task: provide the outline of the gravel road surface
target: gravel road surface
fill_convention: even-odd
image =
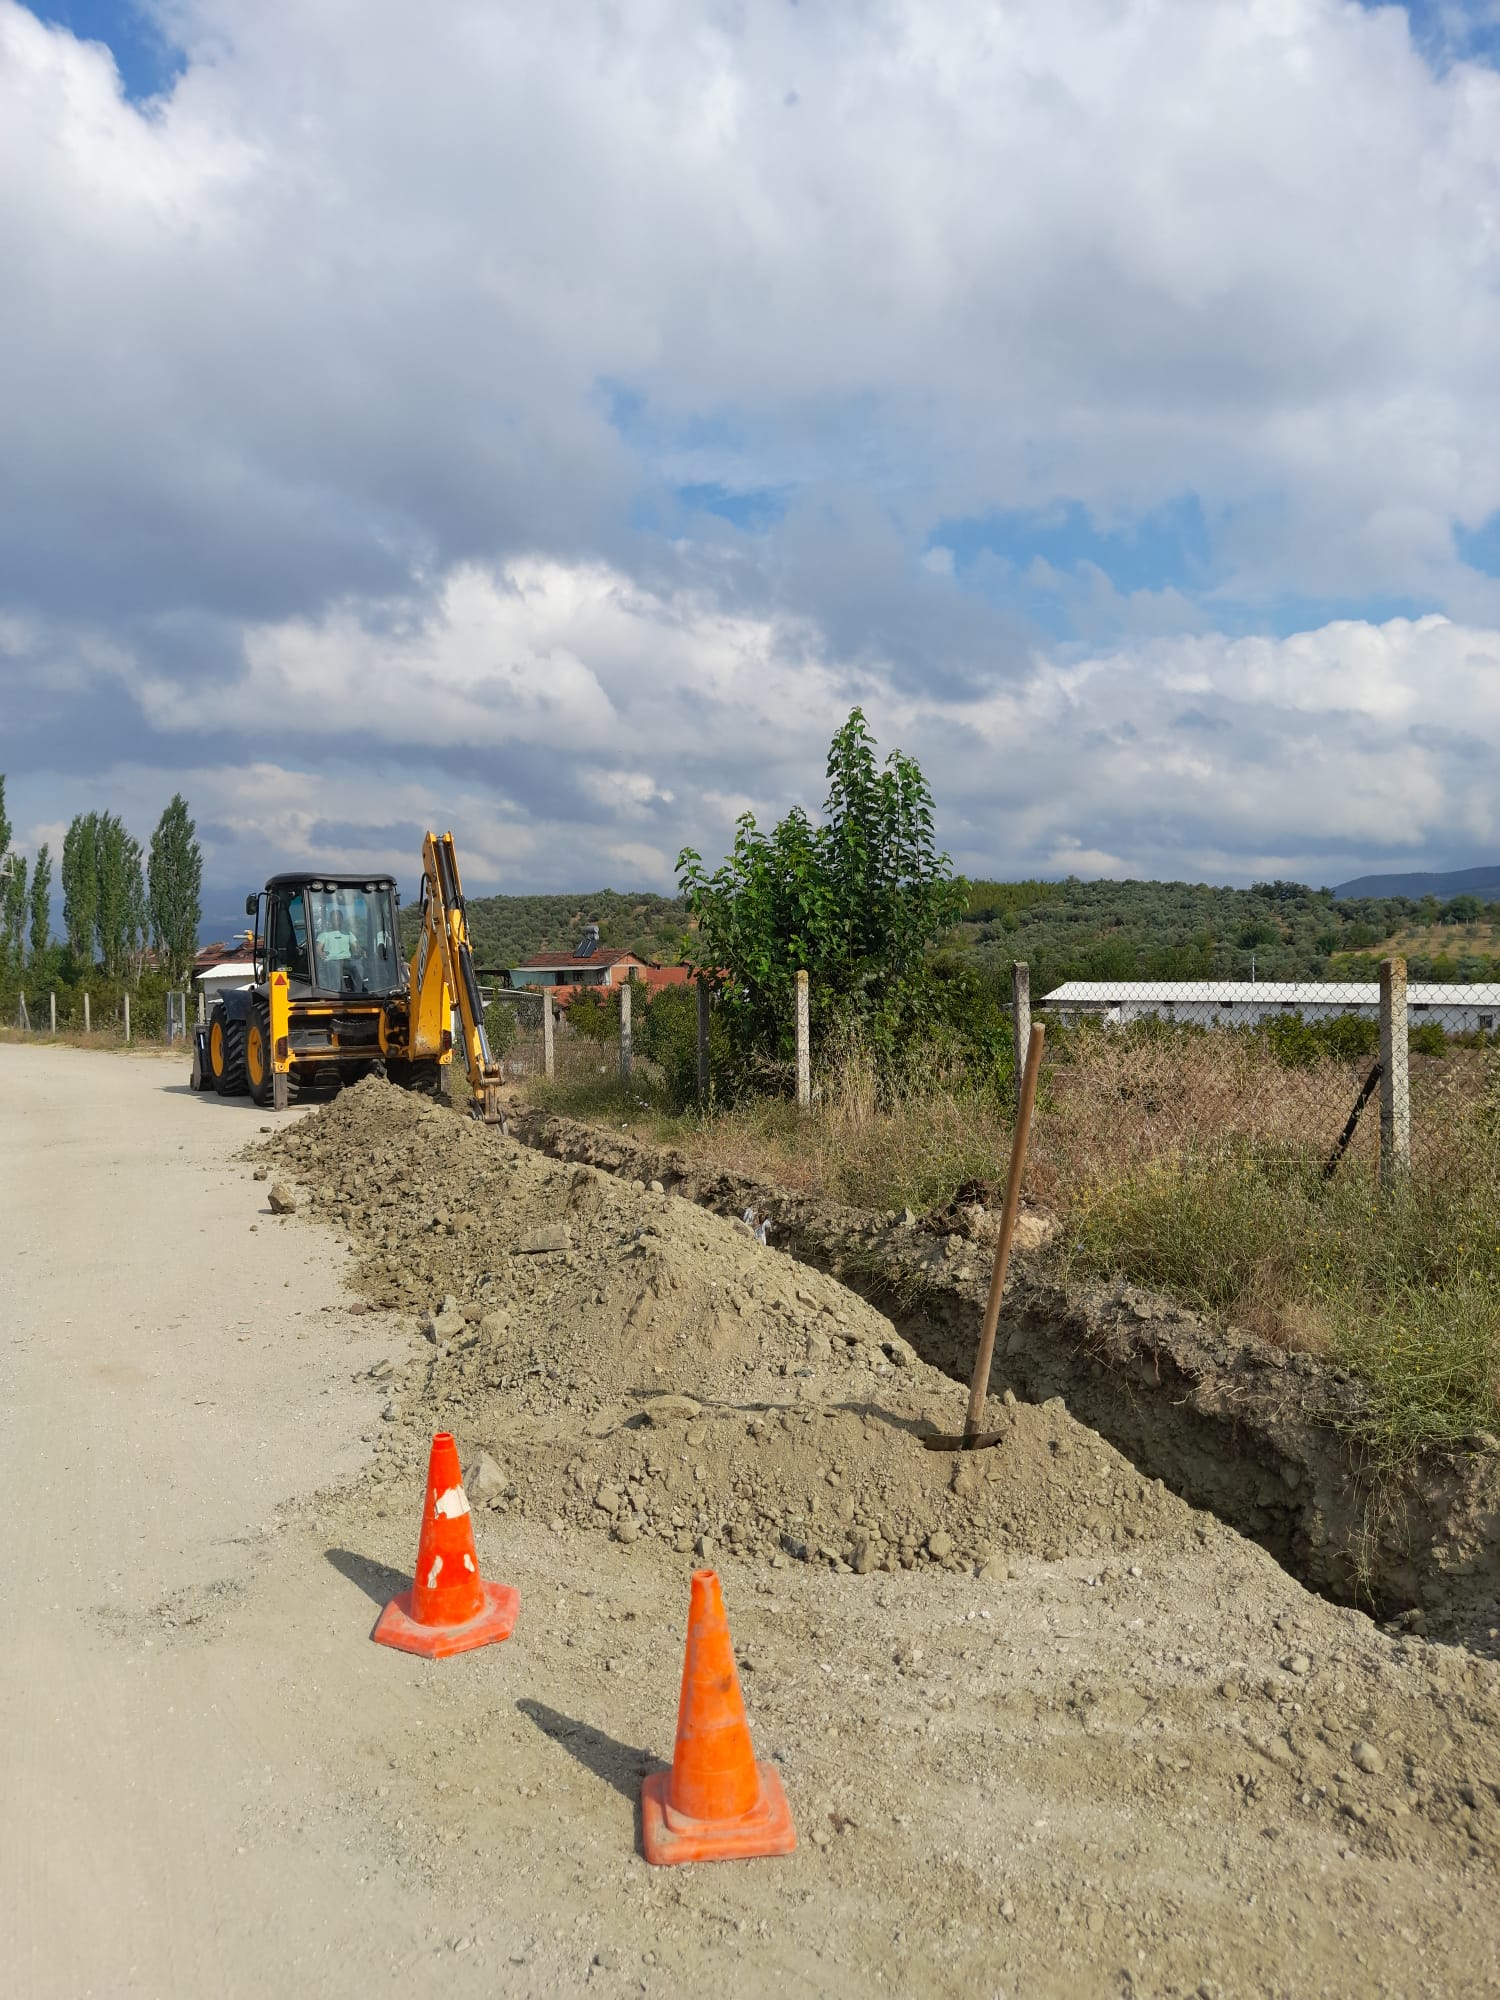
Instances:
[[[934,1491],[883,1444],[921,1399],[959,1393],[909,1361],[891,1370],[869,1310],[684,1204],[561,1168],[489,1134],[354,1093],[276,1149],[296,1210],[274,1218],[249,1157],[265,1114],[186,1092],[180,1062],[0,1044],[0,1594],[0,1984],[27,2000],[121,1995],[686,1993],[1067,1996],[1453,1996],[1500,1991],[1500,1692],[1494,1660],[1384,1632],[1307,1594],[1256,1547],[1157,1491],[1057,1406],[1010,1412],[1011,1436],[977,1486],[961,1466]],[[688,1578],[710,1517],[759,1754],[779,1760],[801,1840],[786,1860],[652,1871],[637,1853],[638,1786],[671,1752]],[[377,1606],[410,1575],[428,1433],[440,1421],[507,1475],[474,1511],[482,1570],[521,1589],[521,1621],[508,1644],[433,1665],[368,1644]],[[720,1391],[685,1428],[629,1415],[638,1371],[652,1397]],[[423,1338],[415,1293],[428,1285],[442,1332]],[[963,1533],[970,1515],[986,1522],[983,1561]],[[566,1249],[538,1246],[567,1217]]]

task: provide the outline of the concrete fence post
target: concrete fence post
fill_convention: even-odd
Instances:
[[[30,1023],[25,994],[22,991],[19,995],[18,1024],[23,1031],[30,1032]]]
[[[197,994],[197,1024],[201,1026],[206,1024],[206,998],[204,990],[200,987]]]
[[[633,1048],[632,1021],[632,997],[634,981],[627,976],[620,989],[620,1073],[622,1082],[628,1086],[631,1079]]]
[[[544,1077],[551,1080],[555,1073],[555,1060],[553,1006],[551,989],[544,987],[542,991],[543,1005],[543,1063]]]
[[[130,997],[127,991],[123,996],[123,1015],[124,1037],[125,1044],[129,1045],[131,1037]]]
[[[1016,1103],[1020,1104],[1025,1078],[1025,1070],[1031,1027],[1029,964],[1025,962],[1014,962],[1012,968],[1012,995],[1015,1085]]]
[[[799,1108],[807,1110],[811,1103],[810,1060],[810,1020],[808,972],[800,969],[796,975],[796,1012],[795,1016],[797,1101]]]
[[[710,996],[706,983],[700,978],[697,982],[697,1095],[700,1106],[707,1104],[710,1087],[709,1058]]]
[[[55,990],[49,992],[49,1009],[50,1033],[55,1038],[57,1030],[56,1009],[56,997]]]
[[[83,995],[84,1021],[84,1031],[86,1035],[91,1034],[91,1016],[90,995],[86,989]]]
[[[1383,1186],[1392,1187],[1408,1172],[1410,1164],[1410,1114],[1408,1048],[1407,967],[1403,958],[1381,960],[1379,971],[1380,1139],[1380,1177]]]

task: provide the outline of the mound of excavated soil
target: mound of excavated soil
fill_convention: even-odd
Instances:
[[[958,1384],[921,1361],[885,1318],[846,1288],[757,1240],[751,1230],[679,1199],[581,1166],[561,1165],[371,1078],[273,1139],[266,1150],[312,1210],[345,1226],[361,1252],[358,1283],[373,1303],[422,1312],[434,1350],[402,1415],[414,1450],[434,1425],[459,1434],[475,1501],[630,1541],[652,1538],[709,1560],[720,1548],[780,1565],[799,1559],[865,1572],[935,1564],[954,1569],[1026,1556],[1108,1556],[1189,1532],[1197,1516],[1054,1403],[994,1406],[988,1426],[1004,1433],[1000,1446],[964,1457],[925,1450],[922,1433],[961,1429],[966,1398]]]

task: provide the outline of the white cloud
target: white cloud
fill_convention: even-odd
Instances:
[[[345,605],[323,619],[256,630],[227,718],[250,733],[256,717],[293,716],[305,762],[294,768],[269,760],[197,773],[229,851],[410,870],[418,826],[441,823],[459,832],[470,883],[515,888],[633,879],[666,888],[679,846],[721,852],[741,810],[766,818],[821,800],[826,743],[854,700],[862,700],[879,741],[917,754],[938,801],[940,835],[965,870],[1200,875],[1235,880],[1266,872],[1337,881],[1366,857],[1384,862],[1500,842],[1491,775],[1500,756],[1500,633],[1445,620],[1341,621],[1279,640],[1201,634],[1153,638],[1063,662],[1039,650],[1018,677],[980,690],[922,691],[879,661],[840,662],[811,629],[722,614],[711,593],[657,596],[598,564],[575,570],[530,561],[494,574],[465,567],[420,606],[379,606],[365,624]],[[139,693],[164,733],[205,728],[219,697],[144,679]],[[443,757],[458,742],[470,753],[455,777],[443,775]],[[163,771],[151,780],[161,797],[179,781]]]
[[[13,736],[59,789],[198,787],[228,870],[347,828],[468,815],[478,880],[588,879],[608,867],[664,873],[683,838],[710,852],[746,804],[763,813],[819,796],[826,739],[853,700],[925,762],[965,864],[1244,873],[1281,855],[1292,873],[1496,838],[1481,757],[1491,755],[1500,588],[1457,563],[1451,532],[1500,508],[1500,79],[1475,63],[1434,71],[1413,48],[1403,13],[1315,0],[873,0],[859,9],[457,0],[427,11],[391,0],[159,0],[192,59],[172,93],[144,111],[122,101],[106,55],[0,0],[0,267],[8,274],[0,415],[0,660]],[[944,514],[1076,501],[1117,530],[1184,490],[1198,494],[1221,560],[1214,590],[1111,580],[1097,565],[1031,565],[1089,639],[1086,658],[1026,645],[960,591],[927,535]],[[789,519],[764,540],[675,545],[643,528],[657,475],[790,490]],[[1299,595],[1431,604],[1453,620],[1333,623],[1286,640],[1215,634],[1253,602]]]
[[[0,242],[17,285],[5,430],[40,478],[43,438],[73,472],[125,455],[164,509],[317,517],[331,568],[354,527],[398,556],[526,536],[552,540],[597,528],[592,505],[624,473],[596,400],[601,380],[625,382],[682,419],[733,411],[765,434],[720,454],[738,485],[845,409],[865,413],[811,456],[847,475],[879,434],[897,480],[953,507],[1041,504],[1059,495],[1126,512],[1191,487],[1213,508],[1276,498],[1279,513],[1239,547],[1246,588],[1441,588],[1454,570],[1447,531],[1499,508],[1500,77],[1471,63],[1435,76],[1412,49],[1403,14],[1320,0],[1053,0],[999,10],[963,0],[875,0],[857,15],[791,7],[708,11],[687,1],[526,9],[458,0],[433,13],[386,0],[308,8],[291,0],[184,0],[170,11],[201,58],[149,116],[113,96],[106,57],[0,0]]]

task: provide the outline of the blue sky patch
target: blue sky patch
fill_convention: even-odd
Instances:
[[[1492,577],[1500,578],[1500,513],[1493,515],[1476,530],[1468,530],[1456,524],[1454,528],[1454,543],[1459,559],[1467,566]]]
[[[1406,9],[1414,43],[1433,66],[1440,69],[1457,60],[1475,60],[1500,64],[1500,13],[1490,0],[1407,0]],[[1358,0],[1368,12],[1388,8],[1392,0]]]
[[[1023,576],[1039,560],[1065,574],[1087,561],[1105,573],[1122,594],[1141,589],[1178,588],[1185,593],[1201,591],[1213,581],[1209,527],[1198,498],[1188,493],[1119,528],[1100,528],[1081,504],[1071,501],[1039,511],[1001,510],[983,516],[941,522],[929,536],[929,547],[951,550],[955,574],[961,579],[984,556],[995,557]]]
[[[127,99],[138,104],[169,90],[186,67],[186,58],[167,38],[152,14],[134,0],[25,0],[31,12],[46,23],[68,29],[78,40],[104,43],[111,50]]]

